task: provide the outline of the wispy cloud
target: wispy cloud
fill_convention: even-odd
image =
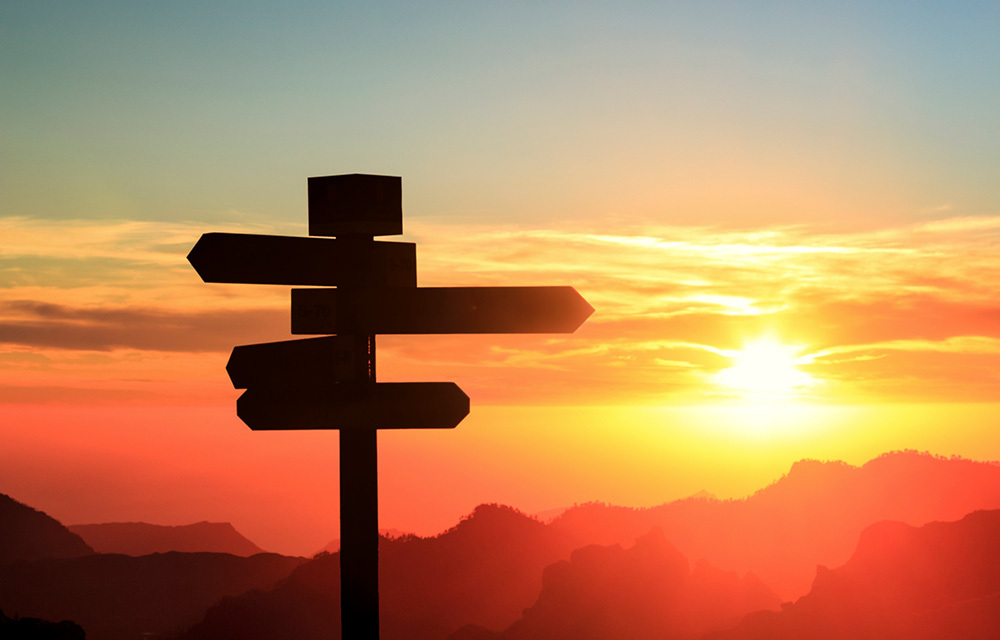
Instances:
[[[866,344],[844,345],[831,348],[810,355],[808,360],[813,361],[831,356],[837,356],[844,354],[866,353],[888,351],[930,352],[943,353],[996,355],[1000,353],[1000,337],[972,336],[955,336],[936,341],[907,339],[885,341]],[[858,357],[864,359],[871,359],[883,356],[873,355]]]
[[[73,350],[106,351],[121,349],[198,352],[207,351],[228,351],[236,340],[256,342],[267,336],[288,332],[288,314],[269,309],[214,310],[201,312],[172,311],[166,308],[141,308],[127,307],[92,309],[26,300],[0,301],[0,316],[3,320],[0,344]]]

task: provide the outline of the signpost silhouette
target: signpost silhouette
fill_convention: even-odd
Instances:
[[[454,428],[469,412],[469,397],[452,382],[376,383],[376,334],[542,333],[575,331],[594,310],[572,287],[487,287],[417,288],[415,244],[375,241],[376,236],[402,234],[401,177],[353,174],[308,178],[309,237],[216,233],[204,233],[187,257],[204,282],[333,286],[337,289],[292,289],[292,334],[336,334],[320,337],[235,347],[226,368],[236,389],[247,389],[237,401],[237,415],[253,430],[310,429],[339,429],[340,440],[341,603],[342,637],[346,640],[378,640],[378,566],[377,429]]]

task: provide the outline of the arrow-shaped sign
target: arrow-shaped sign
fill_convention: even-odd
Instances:
[[[225,233],[205,233],[186,256],[204,282],[247,283],[252,284],[399,287],[416,287],[416,252],[414,243],[382,242],[361,242],[341,239]]]
[[[453,382],[423,382],[419,383],[377,383],[369,385],[360,385],[349,383],[320,387],[249,389],[237,400],[237,414],[252,430],[333,429],[369,429],[454,428],[470,411],[469,397]]]
[[[325,337],[238,346],[234,348],[226,367],[234,387],[240,389],[280,386],[287,387],[304,384],[333,383],[353,380],[355,375],[354,356],[354,339],[349,336],[327,336]]]
[[[292,289],[292,334],[347,334],[351,333],[404,334],[527,333],[572,333],[592,314],[593,308],[571,286],[542,286],[538,287],[470,287],[345,291],[330,289]]]

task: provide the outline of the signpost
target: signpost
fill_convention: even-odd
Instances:
[[[376,236],[402,233],[401,181],[399,177],[352,174],[308,179],[310,238],[226,233],[204,233],[187,258],[205,282],[327,286],[338,288],[292,290],[292,334],[335,334],[321,337],[235,347],[226,368],[235,388],[247,389],[237,401],[237,415],[253,430],[340,429],[341,579],[342,637],[346,640],[377,640],[379,636],[378,597],[377,429],[453,428],[469,413],[469,397],[451,382],[376,383],[375,336],[379,334],[433,334],[574,332],[594,310],[571,286],[416,288],[415,244],[374,241]]]
[[[292,289],[292,334],[320,334],[349,332],[365,329],[377,334],[462,334],[485,333],[543,333],[572,332],[588,318],[594,309],[570,286],[537,286],[533,287],[471,287],[402,289],[383,296],[372,290],[364,291],[360,297],[348,300],[344,292],[333,289]]]

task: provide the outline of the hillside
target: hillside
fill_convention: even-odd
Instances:
[[[1000,465],[960,459],[949,459],[913,452],[897,452],[880,456],[858,468],[841,462],[800,461],[794,464],[787,475],[745,499],[722,501],[707,497],[693,497],[642,510],[598,504],[573,506],[552,522],[552,527],[593,543],[626,545],[656,526],[662,529],[666,537],[689,559],[705,559],[714,566],[739,573],[753,572],[786,599],[798,597],[808,591],[817,565],[836,566],[850,558],[862,530],[876,522],[893,519],[917,526],[935,520],[955,520],[974,510],[1000,508]]]
[[[410,536],[397,539],[382,539],[380,546],[380,597],[382,638],[439,639],[467,624],[476,623],[492,628],[506,628],[538,597],[544,567],[567,557],[581,542],[509,507],[482,505],[455,527],[433,538]],[[188,640],[238,637],[244,640],[328,638],[331,630],[339,630],[339,554],[323,555],[297,569],[287,580],[270,592],[251,593],[223,601],[184,637]]]
[[[661,531],[655,530],[641,538],[631,547],[591,545],[574,551],[568,561],[561,561],[545,568],[541,592],[534,604],[525,610],[521,619],[501,633],[491,632],[481,627],[468,627],[450,636],[449,640],[616,640],[620,638],[656,638],[662,640],[695,640],[708,631],[732,627],[748,612],[778,609],[780,602],[776,594],[752,576],[742,578],[733,573],[725,573],[700,562],[693,567],[663,536]]]
[[[71,532],[59,522],[46,514],[21,503],[4,494],[0,494],[0,565],[20,560],[35,560],[45,558],[70,558],[93,554],[94,550],[77,535]]]
[[[965,640],[995,638],[1000,625],[1000,510],[975,512],[956,522],[934,522],[918,528],[896,522],[882,522],[866,529],[849,561],[837,569],[820,568],[810,592],[778,613],[763,612],[749,616],[734,630],[709,636],[710,640],[748,640],[760,638],[775,640],[815,640],[896,638]]]

